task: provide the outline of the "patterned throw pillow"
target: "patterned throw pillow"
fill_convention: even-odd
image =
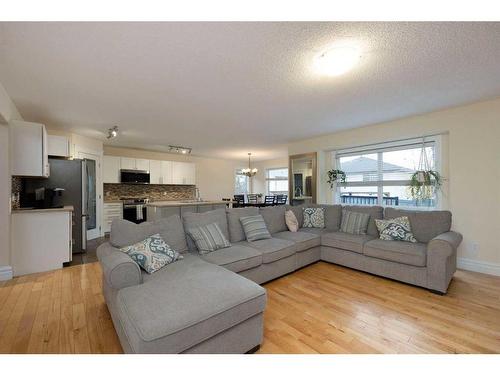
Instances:
[[[261,214],[253,216],[240,217],[240,221],[242,225],[248,242],[252,242],[258,240],[271,238],[271,235],[267,228],[266,224]]]
[[[303,208],[303,228],[324,228],[325,226],[324,212],[324,208],[320,207],[313,207],[308,208]]]
[[[299,224],[297,219],[295,215],[292,210],[288,210],[286,211],[285,212],[285,220],[288,230],[292,232],[297,232],[299,228]]]
[[[412,233],[410,224],[409,220],[407,216],[403,216],[388,220],[375,220],[377,228],[380,234],[380,239],[385,240],[393,240],[411,242],[416,243],[417,241]]]
[[[178,252],[172,249],[165,242],[159,234],[155,234],[138,243],[120,248],[120,250],[128,255],[143,269],[150,274],[154,273],[163,267],[178,260],[183,258]]]
[[[224,248],[230,247],[231,243],[225,237],[217,223],[212,223],[207,225],[193,228],[188,231],[189,234],[195,243],[198,250],[201,255],[206,254],[219,249]]]
[[[365,213],[353,212],[355,211],[342,210],[342,217],[340,229],[341,232],[352,234],[366,234],[368,226],[370,215]]]

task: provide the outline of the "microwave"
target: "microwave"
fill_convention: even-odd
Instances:
[[[150,182],[150,175],[148,171],[140,170],[133,170],[121,169],[120,172],[120,179],[121,183],[130,184],[149,184]]]

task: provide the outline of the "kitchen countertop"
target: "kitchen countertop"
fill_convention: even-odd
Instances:
[[[184,206],[203,205],[224,204],[226,204],[231,203],[227,201],[216,200],[212,201],[157,201],[146,204],[146,206],[157,207],[173,207]]]
[[[13,208],[12,213],[39,213],[37,212],[48,213],[62,211],[73,211],[75,207],[71,206],[65,206],[61,208],[56,208],[38,209],[22,208],[18,209],[14,209]]]
[[[119,199],[117,200],[109,200],[105,199],[104,202],[105,203],[121,203],[124,201]]]

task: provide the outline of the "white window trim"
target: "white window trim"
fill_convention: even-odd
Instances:
[[[251,193],[251,182],[249,177],[246,177],[247,185],[247,191],[248,192],[242,194],[249,194]],[[243,175],[243,173],[241,172],[243,168],[236,168],[234,172],[234,180],[236,177],[236,175]],[[236,193],[235,186],[236,188],[235,182],[233,179],[233,188],[234,194],[241,194],[243,193],[237,192]]]
[[[269,171],[277,170],[281,170],[286,169],[288,173],[288,167],[274,167],[272,168],[267,168],[266,171],[266,179],[265,177],[266,185],[266,195],[270,195],[272,194],[269,189],[269,181],[288,181],[288,176],[284,177],[280,177],[270,178],[269,175]],[[288,191],[287,189],[287,193],[288,195]]]
[[[387,151],[393,151],[399,149],[406,149],[411,145],[422,144],[422,137],[373,144],[335,150],[331,152],[333,170],[338,168],[338,158],[345,156],[356,155],[365,152],[371,152],[375,153]],[[442,175],[442,135],[434,135],[430,136],[425,136],[425,142],[434,143],[434,153],[436,157],[435,162],[435,170]],[[401,206],[402,209],[408,208],[414,210],[425,210],[442,209],[443,195],[442,188],[436,193],[436,203],[435,207],[424,207],[420,206],[412,207],[407,207]],[[336,184],[332,191],[334,203],[340,203],[340,191]],[[348,185],[354,187],[371,186],[375,184],[371,181],[365,182],[350,182]],[[387,186],[399,186],[403,185],[400,180],[396,181],[386,180],[383,184]],[[380,197],[380,191],[378,191],[378,197]],[[387,206],[382,203],[381,206]],[[380,185],[377,190],[380,190]]]

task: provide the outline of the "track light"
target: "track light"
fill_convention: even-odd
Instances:
[[[191,153],[192,149],[187,147],[179,146],[169,145],[169,152],[174,153],[178,153],[186,155]]]
[[[114,127],[108,129],[108,132],[107,139],[111,139],[117,137],[118,135],[118,126],[114,126]]]

